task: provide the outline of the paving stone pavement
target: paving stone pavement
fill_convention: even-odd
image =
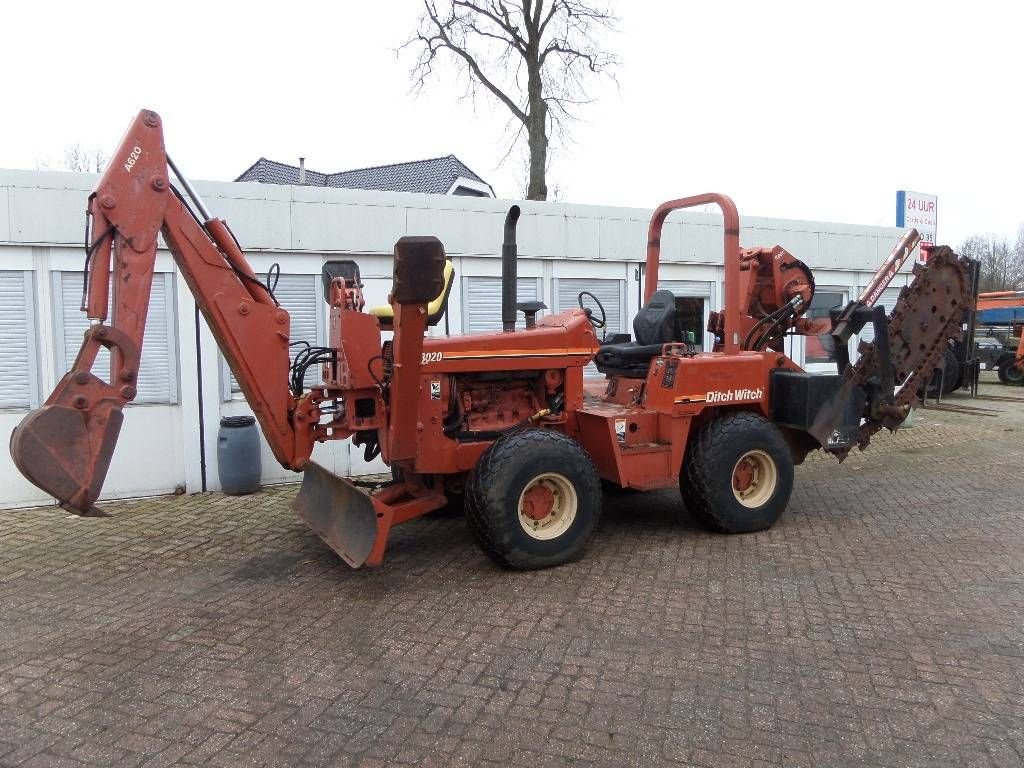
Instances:
[[[382,569],[352,571],[288,511],[293,486],[235,499],[215,494],[109,503],[112,519],[78,519],[54,509],[0,512],[0,766],[524,765],[537,766],[1021,766],[1024,758],[1024,401],[978,403],[1003,413],[997,418],[928,411],[908,431],[877,437],[870,450],[841,464],[816,456],[799,469],[791,507],[773,531],[731,538],[701,531],[681,509],[677,492],[609,494],[602,523],[583,561],[548,571],[516,574],[498,569],[477,550],[459,518],[433,516],[396,528]]]

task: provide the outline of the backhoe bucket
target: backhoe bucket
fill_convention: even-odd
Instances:
[[[94,505],[101,492],[124,418],[123,406],[135,396],[134,375],[138,368],[139,348],[122,330],[95,323],[85,333],[82,346],[70,371],[62,377],[43,406],[28,413],[10,435],[10,452],[16,466],[29,481],[57,499],[66,511],[85,516],[104,516]],[[122,385],[116,389],[90,372],[101,346],[118,352],[120,374],[111,373],[111,378]]]
[[[122,409],[109,401],[102,401],[92,409],[84,410],[57,404],[46,405],[29,413],[13,431],[10,440],[10,451],[15,464],[22,474],[35,485],[60,501],[63,508],[83,516],[103,515],[94,505],[100,493],[113,453],[123,419]]]
[[[305,467],[301,488],[292,505],[301,520],[324,540],[327,545],[352,567],[357,568],[365,564],[374,547],[378,531],[377,514],[373,499],[368,495],[344,479],[330,472],[311,460]]]

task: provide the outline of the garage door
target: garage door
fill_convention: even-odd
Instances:
[[[578,297],[580,292],[588,291],[596,296],[605,310],[606,318],[606,325],[603,332],[608,337],[626,330],[624,326],[625,314],[623,310],[624,298],[624,281],[611,279],[571,278],[561,278],[556,281],[557,310],[562,310],[579,307]],[[591,362],[585,369],[585,376],[592,377],[602,376]],[[585,305],[595,310],[595,314],[600,314],[591,302]],[[599,339],[602,334],[602,330],[598,330]]]
[[[173,309],[173,275],[169,273],[156,273],[153,277],[149,307],[144,330],[142,355],[138,377],[136,402],[172,404],[178,401],[176,320]],[[71,368],[80,349],[88,323],[85,313],[80,311],[83,278],[81,272],[61,272],[55,274],[59,312],[63,327],[58,333],[58,373],[62,374]],[[105,382],[109,377],[109,351],[101,348],[91,371]]]
[[[606,312],[606,326],[604,330],[608,336],[625,331],[623,305],[623,281],[610,279],[572,278],[559,278],[557,282],[557,311],[579,307],[578,298],[581,291],[588,291],[598,298]]]
[[[274,291],[275,297],[279,303],[290,315],[290,342],[303,341],[315,346],[322,345],[325,337],[322,320],[325,309],[322,298],[322,285],[319,275],[297,274],[281,274]],[[237,381],[222,357],[222,369],[231,389],[225,393],[225,399],[230,399],[241,392]],[[321,369],[319,365],[308,368],[303,381],[307,388],[318,384],[321,380]],[[294,345],[290,350],[290,360],[305,347]]]
[[[37,375],[34,318],[32,310],[32,273],[23,271],[0,271],[0,408],[28,408],[35,404]]]
[[[894,288],[890,287],[885,289],[876,304],[881,304],[885,307],[886,315],[890,315],[894,309],[899,296],[901,288]],[[863,328],[859,335],[859,339],[869,343],[874,340],[874,330],[872,325],[868,322]]]
[[[501,314],[501,278],[496,277],[471,276],[463,278],[463,324],[464,332],[472,333],[501,331],[502,327]],[[540,295],[540,278],[520,277],[517,281],[517,302],[536,301]],[[524,315],[517,311],[517,328],[524,328]],[[543,316],[543,312],[539,312],[537,318]]]
[[[711,294],[711,283],[704,281],[659,280],[658,286],[659,290],[670,290],[677,296],[710,298]]]

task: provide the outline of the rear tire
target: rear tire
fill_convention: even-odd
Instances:
[[[961,385],[961,368],[955,352],[952,348],[946,348],[944,359],[943,395],[947,395],[959,389]]]
[[[938,396],[940,383],[942,384],[941,395],[945,396],[960,388],[961,382],[961,370],[959,361],[953,349],[947,347],[942,363],[943,367],[942,371],[935,370],[927,385],[927,396],[934,397]]]
[[[1001,383],[1009,385],[1019,385],[1024,384],[1024,367],[1015,365],[1015,359],[1011,357],[1000,364],[998,368],[998,378]]]
[[[788,505],[793,483],[793,462],[789,447],[776,427],[760,415],[749,412],[733,412],[717,418],[704,426],[688,448],[680,481],[681,494],[688,509],[696,518],[725,533],[742,533],[763,530],[773,526]]]
[[[522,570],[546,568],[572,561],[581,555],[600,518],[602,497],[600,480],[589,457],[579,444],[561,433],[543,429],[530,429],[512,433],[495,441],[480,458],[467,484],[465,505],[468,527],[483,551],[503,567]]]

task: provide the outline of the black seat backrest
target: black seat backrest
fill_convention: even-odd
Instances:
[[[641,308],[634,319],[633,326],[636,343],[643,346],[669,343],[675,341],[675,298],[672,292],[667,290],[660,290],[655,292],[645,306]]]

